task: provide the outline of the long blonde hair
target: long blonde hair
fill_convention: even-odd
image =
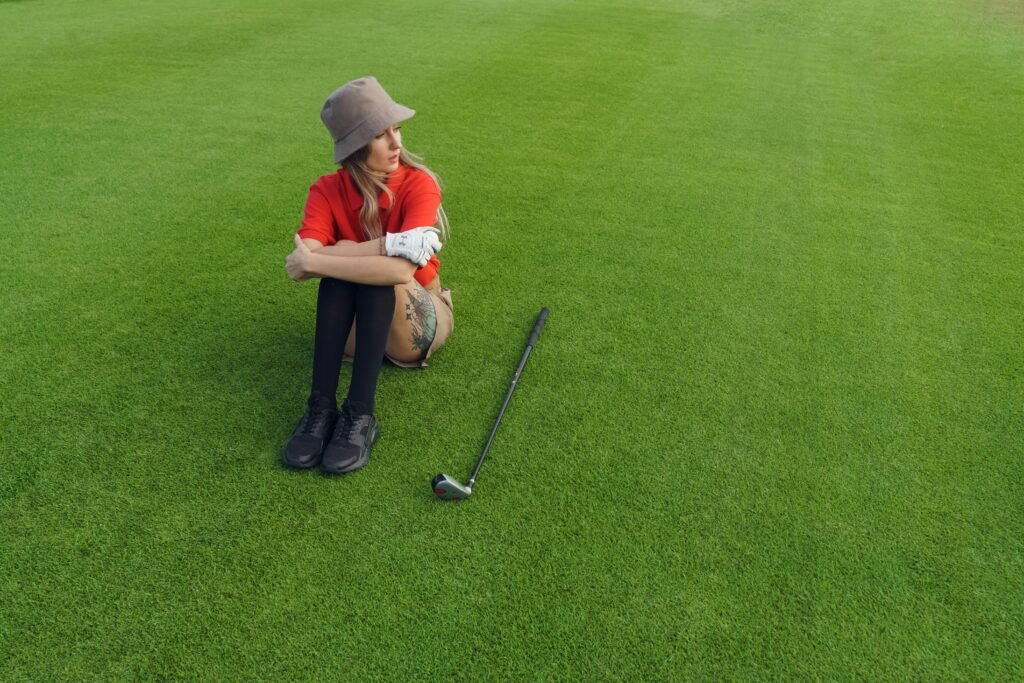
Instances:
[[[360,212],[360,222],[367,239],[371,240],[381,237],[384,231],[381,223],[378,200],[380,192],[386,193],[393,205],[394,195],[385,183],[387,176],[371,170],[364,164],[370,153],[370,144],[341,161],[342,167],[348,171],[364,199]],[[441,184],[436,174],[423,164],[422,158],[402,148],[400,152],[399,163],[408,167],[426,172],[440,188]],[[447,241],[450,235],[450,226],[444,209],[440,204],[437,210],[435,227],[440,230],[442,240]]]

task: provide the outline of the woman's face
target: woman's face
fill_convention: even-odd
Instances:
[[[399,166],[399,156],[401,149],[401,137],[400,130],[401,126],[396,124],[389,127],[377,135],[370,143],[370,151],[365,163],[370,170],[378,173],[389,174],[397,170]]]

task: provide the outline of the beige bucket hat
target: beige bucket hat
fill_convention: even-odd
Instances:
[[[392,125],[411,118],[416,112],[393,101],[375,77],[364,77],[352,81],[335,90],[328,98],[321,111],[321,119],[334,140],[334,163],[339,164],[350,155],[370,143],[377,134]]]

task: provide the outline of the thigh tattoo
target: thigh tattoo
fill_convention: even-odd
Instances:
[[[426,290],[420,287],[414,287],[407,290],[409,302],[405,304],[406,320],[410,322],[412,337],[412,346],[424,354],[428,350],[435,336],[437,324],[437,319],[432,298]]]

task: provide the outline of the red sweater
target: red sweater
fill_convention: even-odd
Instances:
[[[342,168],[335,173],[322,176],[312,185],[306,202],[304,218],[298,233],[301,238],[313,238],[326,246],[345,240],[357,242],[366,241],[359,219],[359,211],[363,204],[363,198],[348,172]],[[394,194],[394,206],[384,191],[378,198],[381,224],[386,232],[395,233],[418,227],[436,225],[437,210],[441,202],[440,189],[431,177],[423,171],[402,165],[387,181],[387,186]],[[414,278],[424,287],[437,276],[440,265],[435,254],[425,267],[416,269]]]

